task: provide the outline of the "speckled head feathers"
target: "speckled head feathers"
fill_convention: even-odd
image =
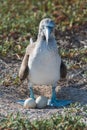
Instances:
[[[39,27],[40,28],[42,28],[44,26],[53,27],[54,29],[55,25],[55,24],[53,20],[49,18],[44,18],[46,19],[41,20]]]
[[[42,20],[41,21],[39,25],[39,31],[38,36],[39,38],[44,37],[45,38],[47,43],[48,43],[49,39],[53,34],[54,37],[54,30],[55,24],[53,20],[49,18],[45,18]]]

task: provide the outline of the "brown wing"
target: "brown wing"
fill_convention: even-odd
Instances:
[[[19,76],[20,80],[24,80],[26,77],[27,79],[27,77],[29,73],[28,64],[29,56],[32,52],[35,46],[35,43],[28,45],[26,49],[26,52],[22,61],[21,66],[19,72]]]
[[[60,76],[61,78],[65,78],[67,74],[67,68],[63,61],[61,61],[60,72]]]

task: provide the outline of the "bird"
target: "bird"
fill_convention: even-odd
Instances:
[[[70,101],[68,100],[61,100],[57,99],[56,90],[55,90],[57,86],[58,81],[62,78],[65,78],[67,74],[67,68],[65,64],[61,58],[58,51],[57,42],[55,38],[55,26],[56,26],[54,22],[51,18],[46,18],[42,19],[39,25],[39,27],[37,39],[34,43],[32,39],[30,39],[30,44],[27,46],[25,54],[21,64],[21,66],[19,70],[19,76],[20,80],[23,80],[27,78],[27,76],[29,77],[29,81],[28,85],[30,93],[30,98],[32,98],[35,100],[33,89],[33,86],[36,85],[51,85],[52,87],[52,92],[51,99],[49,99],[47,105],[50,106],[59,107],[64,106],[70,104]]]

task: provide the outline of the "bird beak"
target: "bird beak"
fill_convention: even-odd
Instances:
[[[49,39],[52,29],[53,28],[47,27],[45,29],[45,35],[47,44],[49,40]]]

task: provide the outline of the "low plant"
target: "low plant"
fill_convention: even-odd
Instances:
[[[86,115],[87,113],[87,106],[81,106],[76,104],[74,105],[73,105],[69,108],[64,108],[64,109],[61,113],[57,113],[53,115],[48,119],[44,119],[34,120],[30,121],[29,118],[30,117],[23,118],[20,113],[15,114],[17,115],[11,114],[5,118],[4,117],[1,121],[0,119],[0,125],[2,129],[6,129],[9,128],[13,130],[86,130],[87,128],[87,122],[85,122],[84,112]]]
[[[6,0],[2,1],[2,0],[0,2],[0,55],[5,56],[9,56],[13,57],[19,55],[19,57],[23,55],[25,51],[25,47],[29,44],[29,40],[31,36],[37,37],[38,27],[38,25],[42,18],[43,19],[45,17],[51,17],[55,21],[57,26],[56,27],[57,30],[65,31],[67,29],[72,29],[73,27],[77,28],[87,22],[87,4],[86,0],[82,1],[84,0],[62,0],[56,1],[58,0],[53,1],[53,0],[48,1],[44,0],[43,2],[38,0],[34,1],[35,0],[29,1],[30,0],[25,0],[19,1],[21,0],[15,0],[14,2],[11,0]]]

